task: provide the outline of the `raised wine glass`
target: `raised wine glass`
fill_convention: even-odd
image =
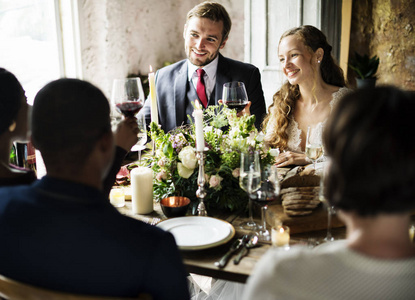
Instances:
[[[322,126],[318,126],[314,127],[309,126],[307,132],[306,144],[305,153],[308,158],[312,160],[314,168],[314,171],[316,168],[316,162],[323,154],[322,133]]]
[[[269,204],[275,203],[278,199],[280,192],[280,187],[278,179],[277,168],[275,165],[265,166],[261,173],[261,185],[259,189],[254,194],[253,198],[261,207],[261,225],[258,230],[257,234],[260,240],[265,241],[270,241],[271,237],[270,233],[267,229],[266,218],[266,211]]]
[[[229,82],[224,84],[223,87],[222,100],[223,102],[228,108],[235,109],[237,113],[241,112],[245,107],[248,103],[248,96],[243,82],[235,81],[233,82]]]
[[[321,201],[324,207],[326,207],[327,211],[328,218],[327,227],[327,232],[326,237],[322,240],[325,242],[330,242],[334,241],[334,237],[333,237],[331,232],[332,224],[332,217],[335,212],[334,206],[330,205],[328,201],[325,196],[325,180],[328,166],[329,162],[325,162],[323,167],[323,171],[320,180],[319,200]]]
[[[141,152],[144,148],[145,150],[145,145],[147,141],[147,127],[144,114],[137,116],[138,131],[137,135],[138,139],[137,143],[131,148],[131,151],[138,151],[138,160],[140,163],[141,159]]]
[[[133,77],[135,78],[114,79],[113,84],[111,100],[112,105],[111,114],[111,121],[113,128],[122,120],[122,115],[125,117],[133,117],[140,111],[144,104],[144,93],[141,81],[139,77]],[[137,147],[141,147],[140,133],[142,133],[141,129],[139,133],[139,140],[137,144],[132,147],[131,151],[137,151]],[[138,120],[139,128],[140,129],[140,120]]]
[[[241,153],[240,172],[239,183],[241,188],[248,193],[249,200],[248,204],[249,216],[249,221],[244,223],[239,226],[245,230],[251,230],[253,231],[258,229],[258,225],[254,222],[253,218],[252,205],[252,194],[257,191],[260,187],[261,175],[259,153],[256,151],[252,153]]]

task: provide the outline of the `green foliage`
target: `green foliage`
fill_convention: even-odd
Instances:
[[[207,148],[205,163],[205,188],[207,192],[205,203],[209,209],[216,209],[237,210],[245,207],[248,200],[247,194],[239,186],[239,176],[240,156],[241,152],[250,151],[260,151],[262,164],[268,164],[272,162],[272,156],[265,150],[262,141],[262,134],[258,133],[254,125],[256,116],[247,116],[237,117],[236,112],[223,105],[211,106],[203,111],[205,144]],[[150,136],[155,141],[156,147],[155,157],[150,158],[150,163],[155,175],[153,188],[155,199],[159,201],[168,196],[178,195],[187,197],[194,201],[198,201],[196,196],[198,173],[198,166],[193,148],[195,147],[194,124],[180,127],[166,134],[154,123],[152,122]]]
[[[349,67],[356,72],[361,79],[370,78],[374,78],[376,77],[376,73],[378,69],[379,63],[379,59],[376,55],[370,58],[366,54],[362,56],[360,55],[356,52],[354,58],[352,58],[349,64]]]

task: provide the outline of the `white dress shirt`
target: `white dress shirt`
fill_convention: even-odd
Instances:
[[[205,71],[204,78],[205,87],[207,99],[209,100],[212,93],[215,87],[216,81],[216,74],[218,63],[219,56],[217,56],[214,60],[207,65],[203,67],[204,71]],[[188,80],[192,82],[192,83],[196,90],[198,78],[196,71],[199,67],[194,65],[189,61],[188,62]]]

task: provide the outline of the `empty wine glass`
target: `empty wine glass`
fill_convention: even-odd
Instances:
[[[271,238],[270,232],[267,230],[266,221],[266,212],[268,205],[277,200],[280,193],[280,187],[278,179],[277,169],[278,168],[274,165],[264,167],[261,173],[261,185],[259,189],[254,194],[253,199],[262,206],[261,209],[261,225],[257,233],[260,240],[265,241],[269,241]]]
[[[259,153],[256,151],[252,153],[241,153],[240,172],[239,183],[241,188],[248,193],[249,200],[248,204],[249,216],[249,221],[240,225],[241,228],[247,230],[258,230],[258,225],[253,221],[252,206],[252,194],[257,191],[260,187],[261,175]]]
[[[235,81],[233,82],[229,82],[224,84],[223,87],[222,100],[225,105],[232,109],[235,109],[237,113],[241,112],[245,107],[248,103],[248,96],[243,82]]]
[[[332,217],[335,212],[335,208],[328,201],[325,196],[325,180],[328,166],[328,162],[325,162],[323,167],[323,171],[321,176],[320,178],[320,182],[319,199],[327,210],[328,219],[327,228],[327,232],[326,236],[323,240],[323,241],[328,242],[334,241],[334,237],[333,237],[331,232],[332,222]]]
[[[322,133],[322,126],[318,126],[314,127],[309,126],[307,132],[306,145],[305,152],[306,156],[312,160],[314,168],[314,171],[316,168],[316,162],[323,154]]]
[[[145,145],[147,141],[147,127],[144,114],[142,114],[137,116],[138,131],[137,135],[138,139],[137,143],[131,148],[131,151],[138,151],[138,160],[140,163],[141,157],[141,152],[144,148],[145,150]]]

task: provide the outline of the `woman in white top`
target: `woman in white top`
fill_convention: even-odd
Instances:
[[[271,147],[280,149],[281,153],[276,160],[277,167],[282,167],[293,164],[300,165],[308,164],[310,162],[304,153],[305,149],[306,137],[308,127],[322,126],[330,114],[335,102],[349,90],[344,88],[345,82],[342,70],[334,61],[331,55],[332,48],[327,42],[325,35],[318,29],[312,26],[307,25],[287,30],[279,41],[278,54],[284,75],[289,79],[273,97],[273,103],[269,108],[269,112],[263,123],[263,128],[266,133],[265,142]]]

